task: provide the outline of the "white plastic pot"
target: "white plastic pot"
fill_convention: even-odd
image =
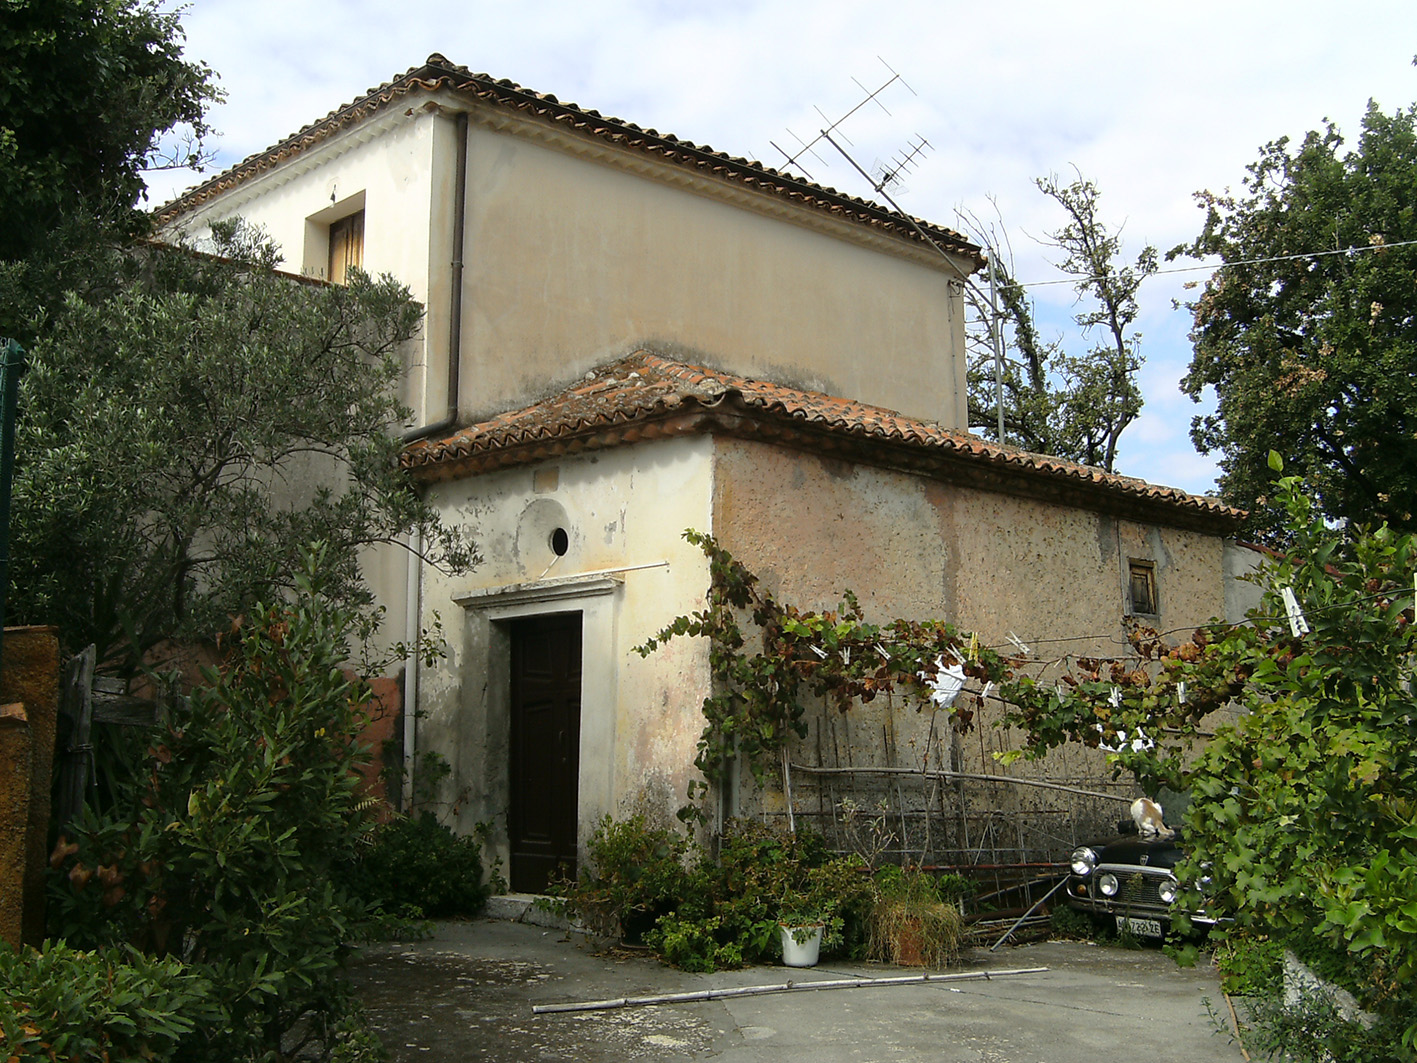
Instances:
[[[780,929],[784,964],[790,967],[813,967],[818,963],[823,930],[821,923],[810,926],[791,927],[786,925],[780,925]],[[799,936],[804,938],[799,944]]]

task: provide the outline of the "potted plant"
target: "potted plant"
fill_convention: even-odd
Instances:
[[[826,894],[817,883],[809,883],[805,888],[785,893],[779,905],[778,920],[784,965],[794,967],[811,967],[817,964],[824,938],[839,939],[842,919],[836,914],[837,900]]]
[[[814,967],[823,948],[829,951],[841,944],[846,911],[862,898],[866,887],[859,860],[853,857],[833,861],[808,869],[803,877],[783,891],[778,904],[778,921],[785,966]]]
[[[872,959],[902,966],[943,967],[955,958],[959,950],[963,920],[957,903],[944,899],[933,878],[919,868],[888,865],[877,871],[872,881],[874,894],[869,920],[869,954]]]

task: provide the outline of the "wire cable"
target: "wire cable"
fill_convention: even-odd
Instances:
[[[1240,260],[1231,262],[1223,261],[1215,265],[1204,265],[1158,269],[1151,272],[1145,276],[1155,276],[1197,272],[1211,272],[1228,267],[1263,264],[1368,252],[1378,252],[1390,249],[1417,245],[1417,239],[1363,246],[1351,246],[1347,248]],[[1092,275],[1026,282],[1010,282],[1015,286],[1025,289],[1066,284],[1078,284],[1107,279],[1107,275]]]

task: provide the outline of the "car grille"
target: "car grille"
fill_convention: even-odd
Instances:
[[[1092,877],[1090,891],[1095,900],[1106,902],[1118,907],[1148,907],[1165,909],[1169,906],[1160,899],[1158,892],[1160,885],[1171,875],[1166,869],[1154,869],[1125,865],[1105,865],[1099,865]],[[1109,872],[1116,876],[1120,887],[1117,895],[1109,899],[1097,892],[1096,885],[1099,876]]]

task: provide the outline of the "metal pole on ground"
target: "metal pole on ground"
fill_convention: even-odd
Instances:
[[[641,1006],[709,1001],[720,999],[799,991],[840,989],[977,980],[991,980],[995,978],[1048,972],[1047,966],[1021,969],[899,976],[892,977],[839,979],[815,981],[791,981],[766,985],[725,988],[637,997],[629,997],[571,1003],[534,1005],[532,1014],[579,1012]]]

